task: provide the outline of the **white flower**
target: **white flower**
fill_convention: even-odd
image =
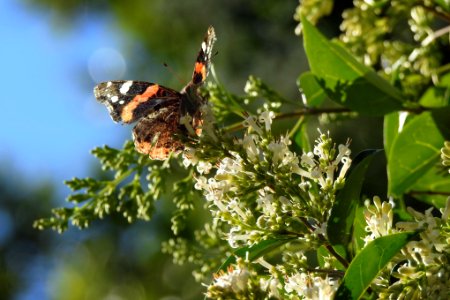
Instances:
[[[189,114],[185,114],[187,115],[184,115],[180,118],[179,123],[185,127],[188,131],[190,135],[194,136],[196,135],[195,131],[192,126],[191,121],[192,123],[192,118]]]
[[[213,286],[217,286],[223,289],[229,289],[233,292],[236,293],[247,290],[247,283],[250,277],[250,273],[247,268],[238,265],[235,268],[231,267],[228,268],[227,272],[222,272],[215,274],[214,279]]]
[[[285,154],[286,154],[287,148],[284,144],[282,144],[275,142],[273,142],[268,145],[268,149],[273,152],[272,161],[275,166],[278,166],[280,161],[284,158]]]
[[[196,182],[194,186],[195,189],[200,190],[206,190],[208,189],[207,178],[203,176],[201,176],[196,178]]]
[[[243,123],[244,126],[252,129],[258,133],[259,135],[263,135],[263,131],[262,130],[256,122],[255,117],[251,116],[248,116]]]
[[[321,300],[332,299],[338,287],[337,281],[333,279],[328,277],[324,278],[318,277],[313,277],[313,275],[309,275],[304,273],[296,273],[287,278],[284,288],[289,293],[294,293],[299,296],[301,296],[305,299],[319,299]]]
[[[199,163],[197,165],[197,170],[199,174],[208,174],[210,171],[212,167],[212,164],[208,162],[203,161],[199,161]]]
[[[247,217],[245,213],[241,208],[239,203],[237,199],[235,198],[236,199],[232,199],[228,204],[228,210],[231,211],[232,211],[239,215],[239,217],[245,220]]]
[[[444,217],[448,218],[448,216],[442,215],[440,219],[432,215],[433,208],[426,210],[424,214],[416,211],[408,206],[407,211],[414,217],[415,221],[411,222],[399,222],[395,225],[403,230],[412,228],[424,230],[419,234],[427,247],[434,247],[437,252],[441,253],[448,249],[449,247],[448,243],[443,235],[441,235],[440,229],[442,221],[446,223],[446,219]]]
[[[341,144],[339,145],[338,146],[338,154],[335,159],[333,163],[333,165],[338,165],[338,164],[343,161],[341,160],[347,157],[351,154],[351,151],[348,146],[349,146],[349,142],[347,142],[346,145]]]
[[[241,231],[242,229],[238,226],[234,226],[236,227],[232,227],[227,235],[227,240],[230,246],[230,247],[235,248],[241,247],[243,243],[242,242],[246,243],[248,241],[249,237],[249,235],[247,234],[242,234]]]
[[[220,163],[216,174],[220,175],[221,174],[226,174],[235,175],[242,171],[242,158],[241,158],[238,153],[234,154],[234,159],[229,157],[225,157]]]
[[[186,168],[190,165],[194,165],[193,166],[197,164],[199,160],[197,156],[196,158],[196,153],[195,149],[187,147],[186,148],[183,153],[183,164]]]
[[[251,96],[256,97],[258,94],[254,87],[253,81],[249,80],[248,80],[245,85],[244,88],[244,92]]]
[[[312,168],[316,167],[317,163],[313,158],[314,156],[315,155],[311,152],[310,152],[302,154],[301,159],[301,163],[306,165]]]
[[[268,291],[268,296],[277,299],[281,299],[281,296],[279,292],[279,287],[281,287],[281,283],[278,279],[271,276],[272,277],[266,278],[268,279],[260,277],[260,286],[261,290],[266,291]]]
[[[202,133],[206,133],[206,135],[210,136],[214,141],[218,141],[218,139],[215,133],[214,125],[215,121],[214,115],[212,111],[211,107],[209,103],[203,104],[205,105],[200,106],[200,111],[203,122],[202,125]]]
[[[343,164],[343,166],[342,166],[338,177],[336,181],[342,181],[344,178],[347,172],[351,165],[352,160],[348,157],[343,157],[341,160],[341,161]]]
[[[312,152],[302,154],[301,159],[301,164],[306,170],[293,166],[294,172],[306,178],[312,179],[316,182],[318,182],[321,187],[326,190],[332,187],[336,190],[340,188],[345,179],[345,176],[351,164],[351,160],[348,156],[352,153],[348,147],[349,143],[348,141],[345,145],[338,145],[338,153],[334,158],[335,147],[332,143],[331,139],[324,134],[321,134],[319,138],[316,140],[316,144]],[[335,178],[336,173],[339,167],[339,164],[343,164],[336,180]]]
[[[242,141],[243,148],[246,150],[247,155],[251,161],[256,162],[259,160],[259,150],[256,145],[259,141],[258,137],[256,135],[250,134],[246,134],[248,135],[245,135]]]
[[[260,196],[257,200],[257,203],[260,208],[262,208],[262,210],[265,215],[270,216],[275,215],[277,211],[274,205],[274,199],[272,194],[265,193],[264,191],[261,191]]]
[[[392,233],[396,232],[393,228],[393,203],[387,202],[385,201],[381,202],[379,196],[373,196],[373,204],[375,205],[370,205],[369,202],[366,202],[366,209],[365,213],[364,213],[367,225],[365,229],[371,235],[366,236],[364,240],[366,244],[376,238],[388,235]]]
[[[265,129],[266,131],[270,131],[271,127],[272,121],[275,117],[275,113],[271,111],[265,111],[261,113],[259,117],[259,121],[265,124]]]

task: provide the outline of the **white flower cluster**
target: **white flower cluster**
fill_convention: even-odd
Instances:
[[[367,225],[365,229],[369,234],[364,239],[366,245],[370,242],[379,237],[388,235],[397,231],[393,227],[393,210],[394,204],[391,202],[382,202],[378,196],[374,196],[373,199],[373,207],[368,200],[365,204],[366,206],[365,217]]]
[[[224,224],[224,237],[232,248],[254,245],[262,241],[284,234],[297,237],[298,241],[302,240],[304,244],[312,245],[313,240],[318,240],[326,235],[326,222],[337,190],[343,186],[346,174],[351,164],[349,144],[336,146],[328,135],[320,133],[312,151],[299,156],[290,149],[291,141],[288,136],[274,137],[271,128],[275,114],[268,110],[261,113],[258,117],[248,116],[244,122],[247,131],[241,139],[235,139],[228,145],[215,143],[213,151],[225,150],[223,157],[219,157],[213,162],[200,159],[200,150],[189,149],[185,151],[184,162],[185,166],[194,165],[197,170],[195,188],[203,192],[215,221]],[[265,264],[271,276],[258,276],[258,282],[253,281],[251,273],[245,265],[239,265],[227,272],[220,272],[208,289],[211,296],[217,292],[221,295],[241,294],[251,286],[261,292],[268,293],[272,298],[280,299],[287,295],[309,299],[330,299],[337,289],[337,282],[331,277],[322,277],[308,273],[300,273],[300,269],[287,270],[278,265]]]
[[[245,266],[241,266],[237,265],[236,267],[229,267],[227,272],[220,272],[214,275],[214,281],[213,285],[222,289],[230,289],[234,293],[238,293],[247,290],[247,283],[250,277],[250,273]]]
[[[345,145],[342,144],[338,146],[338,153],[335,157],[335,150],[331,144],[331,139],[325,134],[321,133],[319,138],[316,140],[316,144],[313,151],[302,155],[301,159],[302,165],[307,167],[308,173],[301,169],[299,174],[310,179],[318,182],[323,190],[324,189],[337,188],[343,184],[345,175],[351,164],[351,160],[349,156],[351,152],[348,141]],[[342,163],[337,179],[334,177]]]
[[[448,242],[450,238],[448,230],[450,226],[450,196],[445,207],[442,211],[441,219],[432,215],[433,208],[428,209],[425,213],[420,213],[409,207],[408,211],[415,221],[395,223],[397,228],[393,228],[393,204],[388,202],[381,203],[379,197],[374,197],[372,206],[366,203],[367,209],[366,213],[367,231],[371,234],[365,239],[366,243],[378,237],[402,231],[421,230],[419,240],[409,242],[402,250],[393,263],[398,262],[396,270],[392,275],[398,278],[397,281],[380,292],[381,299],[393,298],[447,299],[448,287],[450,280],[450,268],[448,264],[450,257],[450,247]],[[385,279],[379,278],[374,282],[382,287],[382,282],[389,282]]]
[[[206,294],[207,299],[248,299],[249,294],[256,292],[262,292],[258,283],[255,281],[257,277],[255,271],[251,269],[248,261],[238,257],[236,264],[228,266],[227,271],[222,270],[215,274],[213,282],[209,285]]]
[[[339,285],[337,280],[328,277],[324,278],[304,273],[296,273],[286,278],[286,282],[284,288],[287,293],[302,296],[302,299],[332,299]]]
[[[264,111],[258,117],[248,116],[244,122],[249,131],[240,139],[235,141],[233,147],[228,150],[226,157],[219,159],[214,167],[211,163],[199,160],[192,149],[185,154],[185,165],[195,164],[197,172],[195,188],[202,191],[210,205],[213,216],[230,226],[227,235],[228,243],[234,248],[255,243],[281,230],[286,230],[294,222],[300,223],[297,216],[307,216],[317,218],[311,224],[314,228],[325,222],[324,218],[332,204],[337,188],[343,184],[344,177],[351,163],[348,145],[339,145],[337,150],[328,135],[321,134],[317,141],[313,152],[303,154],[301,158],[288,148],[292,141],[286,136],[275,139],[270,131],[275,114],[270,111]],[[215,173],[210,172],[215,168]]]

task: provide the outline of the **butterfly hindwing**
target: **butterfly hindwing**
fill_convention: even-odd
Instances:
[[[180,111],[179,109],[180,103],[175,102],[156,110],[140,120],[133,129],[133,138],[136,150],[141,153],[149,155],[151,159],[166,159],[171,152],[179,151],[183,149],[183,143],[174,137],[174,133],[179,132],[180,128],[179,123],[180,115]]]
[[[145,116],[164,103],[168,102],[177,101],[180,97],[179,92],[159,85],[154,83],[139,81],[109,81],[98,84],[94,89],[94,94],[97,100],[106,106],[112,118],[115,122],[132,123]]]

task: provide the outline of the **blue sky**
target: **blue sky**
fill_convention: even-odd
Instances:
[[[0,5],[0,35],[2,42],[0,49],[0,86],[1,90],[0,103],[1,118],[0,137],[0,163],[2,168],[11,170],[12,181],[18,174],[31,185],[50,180],[55,184],[59,200],[63,200],[70,191],[63,184],[63,180],[78,177],[88,176],[95,160],[89,153],[92,148],[106,144],[119,148],[130,135],[130,128],[113,123],[104,107],[95,101],[92,90],[96,82],[118,78],[126,76],[126,63],[119,50],[124,42],[112,19],[85,14],[71,28],[57,28],[52,23],[53,12],[29,10],[18,1],[10,0],[1,0]],[[31,285],[17,297],[23,300],[49,298],[48,275],[54,262],[42,256],[37,256],[36,260],[30,263],[23,273],[28,279]],[[8,224],[7,220],[1,224]]]
[[[0,35],[2,39],[0,50],[0,65],[3,69],[0,74],[2,123],[0,131],[0,164],[24,174],[25,178],[32,181],[51,180],[55,182],[60,192],[64,193],[63,180],[78,176],[87,176],[94,160],[88,152],[94,147],[106,144],[120,148],[131,129],[112,122],[105,108],[95,101],[92,92],[95,82],[122,77],[126,70],[126,64],[120,52],[121,39],[111,19],[85,16],[69,29],[56,29],[51,23],[52,12],[44,12],[30,11],[19,3],[7,0],[0,2]]]

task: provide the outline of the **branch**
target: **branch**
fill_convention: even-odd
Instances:
[[[275,118],[275,120],[286,119],[304,116],[307,115],[316,115],[332,113],[347,113],[352,112],[352,110],[345,108],[324,108],[320,109],[316,108],[305,108],[298,111],[293,112],[289,113],[282,113],[278,114]],[[238,122],[227,127],[225,129],[226,132],[232,132],[237,131],[244,128],[242,122]]]
[[[346,259],[339,254],[335,250],[325,237],[324,235],[320,234],[317,235],[319,239],[323,244],[330,254],[331,254],[346,268],[348,268],[349,264]],[[305,226],[312,232],[315,230],[307,220],[306,218],[302,217],[300,218]]]
[[[435,195],[450,196],[450,192],[446,192],[432,191],[413,191],[415,190],[408,192],[408,195]]]

